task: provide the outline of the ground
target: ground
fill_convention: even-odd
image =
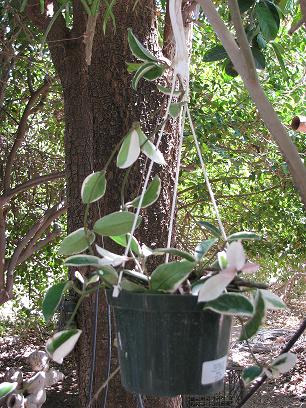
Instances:
[[[298,355],[298,362],[295,368],[278,380],[269,380],[243,407],[248,408],[306,408],[306,333],[301,337],[292,350]],[[253,340],[252,345],[256,357],[262,361],[266,361],[268,353],[277,356],[280,351],[306,316],[306,303],[300,301],[291,302],[289,310],[281,312],[272,312],[268,315],[267,324],[257,337]],[[49,332],[37,328],[19,330],[18,334],[3,335],[0,339],[0,382],[7,367],[20,367],[27,376],[32,375],[26,363],[26,356],[38,348],[42,349]],[[78,408],[77,386],[72,358],[68,358],[60,368],[66,376],[65,381],[49,390],[47,394],[47,401],[43,407],[50,408]],[[231,357],[235,364],[244,365],[251,363],[250,358],[245,345],[240,344],[234,340],[239,330],[238,325],[235,324],[232,346]]]

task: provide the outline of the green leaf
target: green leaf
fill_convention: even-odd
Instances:
[[[242,13],[246,12],[249,9],[255,4],[256,0],[238,0],[238,3],[241,14]]]
[[[100,235],[109,236],[114,236],[127,234],[131,231],[135,218],[135,214],[127,211],[119,211],[107,215],[96,221],[94,225],[94,231]],[[137,222],[138,227],[141,222],[142,218],[139,215]]]
[[[267,308],[267,309],[276,310],[287,308],[286,304],[284,303],[280,297],[273,293],[267,290],[261,290],[261,293],[262,295]]]
[[[147,290],[144,286],[131,281],[127,279],[123,278],[120,285],[122,289],[127,291],[134,292],[139,292],[139,293],[143,292]]]
[[[167,95],[171,95],[171,88],[164,87],[158,84],[157,83],[157,87],[159,91]],[[182,92],[180,91],[174,91],[173,94],[173,96],[177,96],[177,97],[181,96]]]
[[[248,385],[250,383],[262,374],[263,370],[262,367],[256,366],[251,366],[246,368],[245,368],[242,373],[242,377],[241,377],[244,383],[244,385]]]
[[[253,316],[252,317],[242,328],[239,340],[240,341],[246,340],[254,336],[258,331],[260,327],[263,323],[266,313],[266,308],[264,300],[262,294],[260,290],[257,290],[256,294],[255,303],[255,311]]]
[[[127,63],[127,71],[130,73],[136,72],[142,65],[142,63]]]
[[[140,67],[136,72],[133,78],[132,83],[132,88],[137,91],[137,87],[139,82],[142,77],[151,70],[159,66],[155,63],[151,62],[145,62],[145,63],[140,66]]]
[[[95,235],[92,231],[88,231],[87,235],[84,228],[80,228],[67,236],[62,242],[59,249],[59,254],[66,255],[72,255],[77,254],[85,250],[93,243],[95,239]]]
[[[261,32],[266,41],[270,41],[274,39],[277,35],[280,25],[280,21],[278,12],[276,8],[272,3],[264,1],[260,1],[255,8],[255,12],[257,17]]]
[[[255,233],[246,231],[242,231],[240,232],[234,233],[228,236],[227,240],[230,242],[240,240],[260,240],[261,238],[260,236]]]
[[[67,329],[69,330],[64,330],[57,333],[48,340],[46,344],[46,350],[51,359],[56,362],[60,364],[62,363],[64,358],[72,351],[80,336],[83,331],[76,329]]]
[[[139,137],[139,141],[141,150],[146,156],[156,163],[161,165],[165,165],[166,163],[164,159],[163,155],[155,146],[145,135],[141,129],[140,127],[136,128]]]
[[[156,57],[147,50],[141,43],[133,33],[131,28],[129,28],[128,31],[128,43],[131,51],[134,56],[139,59],[145,61],[153,61],[157,62],[157,61]]]
[[[144,195],[142,203],[141,208],[145,208],[151,205],[156,202],[159,197],[161,188],[161,183],[160,178],[156,175],[150,183]],[[135,208],[137,208],[139,204],[141,196],[138,196],[129,204]]]
[[[127,276],[130,281],[134,282],[139,284],[140,283],[143,285],[148,286],[149,282],[149,278],[145,275],[142,273],[133,270],[129,270],[125,269],[123,271],[124,276]]]
[[[128,243],[130,235],[129,232],[128,234],[117,236],[110,236],[111,239],[118,244],[123,247],[126,247]],[[131,243],[131,250],[137,255],[141,255],[141,249],[139,244],[136,238],[134,237],[133,236]]]
[[[231,60],[226,60],[225,64],[224,65],[224,71],[226,75],[233,78],[238,76],[239,75],[234,66]]]
[[[246,316],[251,316],[254,310],[252,304],[245,296],[238,294],[230,293],[226,293],[213,300],[206,303],[203,309],[210,309],[218,313],[229,315]]]
[[[150,289],[160,291],[174,293],[181,284],[183,282],[187,279],[193,268],[195,264],[194,262],[184,261],[179,262],[172,262],[164,264],[159,265],[153,272],[151,276],[150,285]]]
[[[226,51],[222,45],[218,45],[214,47],[206,52],[203,57],[203,61],[206,62],[212,62],[222,60],[228,58],[228,55]]]
[[[2,382],[4,383],[0,383],[0,400],[6,397],[11,393],[17,388],[18,384],[17,382]]]
[[[255,47],[251,47],[251,49],[255,63],[256,69],[262,70],[264,69],[266,65],[265,58],[264,54],[258,49],[260,48]]]
[[[105,171],[98,171],[100,172],[93,173],[87,176],[83,182],[81,190],[81,194],[82,200],[84,204],[88,204],[96,201],[103,197],[105,193],[106,189],[106,184]]]
[[[106,32],[108,21],[110,21],[111,19],[114,29],[115,33],[116,31],[116,19],[113,10],[113,8],[117,0],[111,0],[111,2],[109,4],[107,0],[104,0],[105,4],[107,7],[103,14],[103,24],[102,26],[104,35]],[[95,10],[92,15],[96,15],[98,13],[100,4],[100,0],[96,0],[96,5]]]
[[[163,75],[164,71],[165,71],[166,67],[165,65],[157,65],[156,63],[155,67],[152,68],[143,75],[144,79],[151,81],[155,80]]]
[[[271,43],[276,56],[282,71],[286,79],[290,78],[289,77],[288,75],[286,66],[284,60],[282,56],[282,53],[280,48],[278,44],[274,42]]]
[[[181,257],[191,262],[195,262],[195,258],[190,254],[184,251],[179,250],[175,248],[157,248],[153,250],[153,255],[162,255],[167,253],[172,255]]]
[[[47,322],[51,320],[57,310],[58,307],[65,292],[72,286],[72,282],[70,281],[65,281],[56,284],[49,288],[44,298],[42,306],[42,311],[45,321]]]
[[[297,361],[297,355],[291,352],[286,352],[288,353],[283,353],[281,354],[273,360],[270,366],[271,369],[272,367],[272,372],[276,378],[281,374],[285,373],[291,370],[295,365]]]
[[[265,49],[267,47],[267,43],[263,37],[261,33],[259,33],[256,37],[255,42],[256,40],[256,43],[260,50],[261,49]]]
[[[179,116],[182,108],[185,104],[185,102],[180,102],[176,103],[172,103],[170,104],[169,113],[172,118],[175,118]]]
[[[130,167],[138,158],[140,153],[139,139],[138,134],[135,129],[131,129],[124,139],[118,154],[117,159],[117,167],[123,169]]]
[[[65,260],[65,265],[68,266],[76,266],[80,267],[85,266],[94,266],[98,267],[100,265],[99,260],[100,262],[100,258],[96,256],[83,254],[79,254],[81,255],[74,255],[66,259]]]
[[[219,239],[214,238],[212,239],[204,240],[197,245],[195,249],[195,254],[194,254],[196,261],[200,261],[206,254],[209,250],[218,240]]]
[[[199,225],[204,228],[211,232],[215,237],[220,238],[222,235],[220,230],[212,224],[206,221],[198,221],[198,225]]]
[[[103,265],[105,266],[101,266],[96,272],[102,279],[105,282],[109,285],[112,286],[117,284],[118,280],[118,274],[115,268],[114,268],[110,265]]]

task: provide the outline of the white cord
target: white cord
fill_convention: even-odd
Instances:
[[[199,145],[199,144],[194,127],[189,108],[187,105],[187,113],[191,129],[195,143],[202,170],[205,180],[210,197],[212,202],[217,219],[220,230],[225,241],[227,238],[223,223],[222,222],[218,208],[215,198],[208,176],[206,168]]]

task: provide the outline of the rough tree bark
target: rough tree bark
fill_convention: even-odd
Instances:
[[[134,120],[142,121],[145,129],[152,129],[156,124],[157,111],[162,107],[163,99],[156,91],[152,84],[142,83],[137,95],[131,88],[131,78],[126,69],[126,61],[132,60],[127,41],[127,28],[131,26],[141,40],[146,42],[152,50],[158,52],[156,22],[157,10],[153,0],[140,1],[134,9],[135,1],[127,0],[115,6],[116,32],[110,24],[104,36],[102,28],[102,17],[98,17],[92,53],[91,66],[87,68],[83,36],[86,29],[86,15],[79,1],[73,1],[73,10],[74,22],[72,30],[68,31],[61,16],[55,22],[48,37],[48,43],[53,61],[60,78],[63,88],[65,111],[65,144],[68,220],[68,231],[70,232],[82,226],[84,209],[80,199],[80,190],[83,179],[93,170],[98,170],[102,168],[114,147],[126,133]],[[157,206],[152,210],[146,211],[147,219],[143,231],[137,238],[149,245],[165,245],[174,173],[175,158],[177,149],[177,136],[172,125],[167,128],[167,139],[161,146],[168,164],[161,174],[163,190]],[[76,353],[77,368],[79,380],[80,402],[82,407],[86,407],[89,401],[89,378],[91,361],[94,296],[84,302],[78,315],[78,325],[83,331]],[[106,307],[102,294],[100,300],[94,392],[105,379],[107,360],[107,348],[105,311]],[[118,210],[122,173],[112,165],[107,173],[108,181],[107,193],[91,220],[93,222],[98,216]],[[135,407],[136,403],[135,398],[123,391],[118,377],[110,383],[107,407],[122,408]],[[168,399],[160,399],[148,398],[145,403],[149,408],[177,408],[181,406],[180,398]],[[37,7],[37,2],[33,0],[29,5],[27,12],[32,21],[43,29],[47,27],[47,19],[42,18]],[[142,178],[143,161],[133,175],[127,189],[131,196],[138,194]],[[113,369],[117,366],[116,349],[114,351]],[[93,406],[101,406],[101,401]]]

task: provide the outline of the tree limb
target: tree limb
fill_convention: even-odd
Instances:
[[[197,0],[201,6],[207,18],[223,45],[226,51],[233,63],[237,71],[240,75],[263,120],[270,132],[274,140],[277,144],[287,163],[295,185],[300,194],[302,201],[306,208],[306,169],[295,146],[292,142],[275,111],[265,94],[257,79],[251,79],[247,73],[249,68],[244,54],[244,50],[239,48],[236,43],[233,36],[224,23],[211,0]],[[241,23],[241,18],[239,13],[240,25]]]
[[[11,175],[14,162],[16,158],[17,151],[24,139],[26,132],[28,119],[31,114],[31,111],[40,96],[48,92],[51,85],[51,80],[46,80],[43,85],[42,85],[35,91],[31,95],[25,108],[18,126],[16,133],[16,137],[12,148],[7,159],[3,184],[3,190],[6,194],[10,189]]]
[[[47,175],[40,176],[36,178],[27,181],[17,186],[13,189],[9,190],[7,194],[0,197],[0,206],[7,204],[14,196],[23,192],[31,188],[49,181],[64,177],[65,176],[65,172],[57,172],[59,173],[54,173]]]

